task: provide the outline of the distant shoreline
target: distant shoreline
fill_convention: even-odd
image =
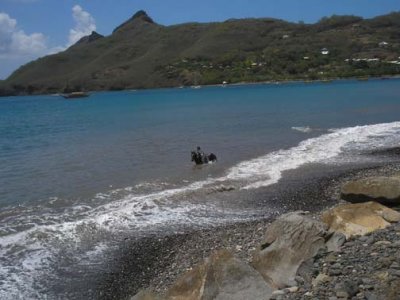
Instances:
[[[143,88],[130,88],[115,90],[106,89],[104,90],[96,90],[84,91],[88,93],[110,92],[139,91],[155,90],[174,89],[198,89],[210,87],[218,87],[241,86],[268,85],[275,85],[297,83],[311,84],[316,83],[330,83],[334,81],[350,81],[387,80],[400,79],[400,73],[395,75],[370,76],[354,77],[348,77],[344,78],[340,77],[320,79],[311,80],[309,79],[297,79],[277,80],[259,81],[243,82],[239,82],[223,84],[224,83],[216,84],[199,85],[173,86],[165,87]],[[0,95],[0,98],[11,97],[36,96],[49,96],[54,95],[61,96],[68,93],[58,92],[60,93],[36,94],[32,94]]]
[[[377,80],[382,79],[380,80],[400,79],[400,74],[395,75],[388,75],[376,76],[354,77],[350,77],[342,78],[340,77],[321,79],[310,80],[306,79],[300,79],[274,80],[254,82],[241,82],[226,84],[226,86],[230,86],[253,85],[270,85],[279,84],[302,83],[328,83],[334,81],[351,81],[358,80],[358,81]],[[199,85],[202,87],[223,86],[223,84],[211,84],[209,85]],[[191,88],[189,86],[185,88]]]

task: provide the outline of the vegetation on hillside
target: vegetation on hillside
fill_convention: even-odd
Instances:
[[[110,36],[104,37],[95,33],[61,53],[44,57],[23,66],[16,71],[6,80],[0,84],[0,94],[54,93],[84,90],[114,90],[208,84],[220,84],[225,81],[229,83],[301,79],[308,80],[338,78],[377,76],[400,74],[400,13],[393,13],[371,19],[364,19],[354,16],[333,16],[323,18],[315,24],[293,23],[275,19],[253,19],[229,20],[219,23],[192,23],[170,26],[157,25],[145,12],[140,11],[129,20],[116,28]]]

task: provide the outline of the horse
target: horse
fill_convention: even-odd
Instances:
[[[211,153],[208,155],[201,155],[201,154],[194,151],[192,151],[191,154],[191,161],[194,161],[196,165],[200,165],[209,163],[210,162],[216,162],[217,160],[217,158],[215,154]]]

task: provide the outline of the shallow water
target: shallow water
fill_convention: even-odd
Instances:
[[[73,101],[54,96],[12,97],[0,99],[0,299],[29,298],[76,298],[74,283],[62,285],[60,277],[67,282],[76,277],[90,285],[96,272],[102,269],[104,261],[112,255],[122,237],[156,231],[177,230],[183,226],[205,226],[260,217],[274,212],[266,207],[261,210],[246,203],[246,196],[238,196],[283,180],[285,171],[296,169],[305,165],[324,164],[328,167],[372,163],[381,158],[362,154],[374,149],[400,146],[400,80],[345,81],[330,83],[211,87],[199,89],[175,89],[101,93],[93,93],[89,98]],[[219,157],[218,163],[195,168],[190,161],[190,151],[198,145]],[[231,201],[217,201],[221,192],[239,195]]]

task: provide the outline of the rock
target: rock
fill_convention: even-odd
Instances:
[[[397,262],[393,262],[390,266],[391,269],[395,269],[400,270],[400,266]]]
[[[263,280],[262,276],[251,267],[234,256],[226,250],[221,250],[210,256],[204,263],[199,265],[187,273],[175,283],[167,293],[167,300],[184,300],[188,299],[195,300],[204,300],[209,299],[222,300],[261,299],[268,299],[272,294],[273,289]]]
[[[349,294],[347,292],[343,291],[337,291],[336,294],[337,297],[340,298],[348,299],[349,298]]]
[[[343,266],[339,263],[336,263],[332,265],[331,268],[337,269],[341,269],[342,267]]]
[[[384,282],[388,280],[389,274],[388,272],[384,271],[383,272],[379,272],[375,274],[376,278],[381,281]]]
[[[394,269],[389,269],[389,274],[393,276],[400,277],[400,270]]]
[[[342,187],[341,194],[342,199],[354,203],[367,202],[372,200],[380,203],[386,205],[400,205],[400,177],[394,176],[392,177],[372,177],[348,182]]]
[[[140,292],[131,298],[129,299],[132,300],[165,300],[165,298],[163,298],[150,291],[140,291]]]
[[[334,276],[338,276],[342,274],[342,271],[339,269],[333,269],[329,270],[329,275]]]
[[[270,225],[265,234],[263,242],[260,249],[254,254],[252,265],[259,271],[266,281],[271,283],[278,288],[284,288],[290,286],[296,285],[295,276],[301,264],[315,256],[321,248],[325,248],[325,238],[327,235],[326,228],[324,224],[309,217],[303,212],[294,212],[283,215]]]
[[[345,245],[347,247],[352,247],[356,244],[354,242],[350,241],[348,242],[346,242]]]
[[[374,243],[374,241],[375,241],[373,236],[372,236],[368,237],[368,238],[366,242],[366,244],[370,245]]]
[[[331,263],[336,262],[337,260],[337,258],[335,254],[333,253],[328,254],[325,258],[325,261]]]
[[[304,278],[300,276],[297,275],[295,278],[296,283],[303,284],[304,284]]]
[[[284,289],[290,293],[295,293],[300,289],[296,286],[291,287]]]
[[[358,235],[364,235],[371,232],[388,227],[392,221],[398,218],[400,219],[400,213],[399,213],[376,202],[366,202],[368,203],[352,204],[348,204],[340,205],[323,213],[322,221],[329,226],[330,231],[338,231],[344,234],[348,238]]]
[[[382,240],[383,241],[378,241],[373,244],[379,246],[383,245],[384,246],[391,245],[391,242],[390,241]]]
[[[320,284],[326,283],[330,281],[331,279],[328,275],[321,273],[316,277],[316,278],[312,280],[312,285],[315,287],[319,285]]]
[[[365,285],[364,284],[363,289],[368,290],[373,290],[374,288],[374,286],[372,285]]]
[[[326,243],[327,250],[330,252],[338,252],[343,244],[344,244],[346,240],[346,236],[343,234],[339,232],[334,232],[333,234]]]
[[[335,288],[336,296],[340,298],[350,298],[354,296],[358,293],[359,289],[358,285],[355,282],[348,280],[345,281],[337,284],[336,283]]]
[[[380,299],[375,293],[367,292],[365,294],[365,298],[368,300],[378,300]]]
[[[311,282],[314,268],[318,268],[318,266],[315,266],[313,259],[309,259],[307,260],[302,262],[299,267],[296,274],[295,279],[296,284],[299,276],[300,277],[304,280]]]
[[[385,267],[385,268],[389,267],[392,262],[393,261],[389,258],[385,257],[382,257],[378,258],[377,262],[381,264],[381,266]]]
[[[400,222],[400,215],[397,211],[388,209],[382,212],[382,217],[387,221],[391,223],[395,223]]]
[[[272,296],[285,295],[286,294],[285,291],[281,290],[276,290],[272,292]]]
[[[370,278],[362,278],[361,280],[363,284],[368,285],[372,283],[374,281]]]

